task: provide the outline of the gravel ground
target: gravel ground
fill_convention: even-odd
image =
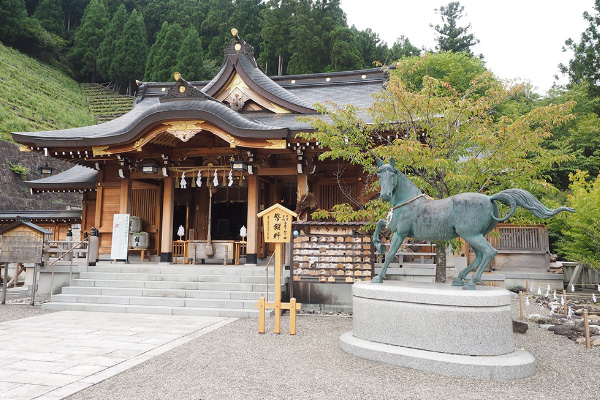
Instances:
[[[580,400],[600,398],[600,348],[586,349],[561,336],[557,336],[529,322],[529,331],[524,335],[515,334],[515,345],[524,348],[536,357],[538,363],[537,372],[533,377],[515,381],[494,381],[454,378],[363,360],[342,352],[338,344],[338,337],[352,327],[352,318],[317,316],[299,316],[296,337],[286,334],[276,335],[272,333],[272,318],[266,335],[257,334],[258,320],[241,319],[137,366],[74,395],[70,399],[300,399],[541,399]],[[527,310],[527,314],[546,313],[533,301]],[[282,332],[287,330],[289,319],[283,316]],[[518,302],[513,302],[513,313],[518,319]]]
[[[8,304],[8,299],[6,305],[0,305],[0,322],[2,322],[31,317],[52,312],[55,311],[46,310],[42,310],[40,306],[31,306],[23,304]]]

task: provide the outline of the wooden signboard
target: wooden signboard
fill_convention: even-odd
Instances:
[[[292,235],[292,226],[293,218],[298,216],[297,214],[290,210],[278,204],[276,204],[256,215],[260,218],[263,218],[264,234],[264,241],[267,243],[286,243],[290,242]]]
[[[26,225],[20,225],[2,235],[2,251],[0,255],[0,262],[7,263],[40,263],[42,259],[43,241],[43,233],[35,230]]]
[[[264,241],[267,243],[276,243],[274,257],[275,259],[274,302],[266,302],[263,296],[255,306],[259,308],[259,333],[265,333],[265,309],[275,309],[274,333],[280,333],[281,310],[286,309],[290,310],[290,334],[295,336],[296,330],[296,311],[300,309],[301,304],[297,303],[295,298],[291,298],[289,303],[281,303],[281,286],[283,243],[290,242],[292,235],[292,225],[293,219],[297,214],[278,204],[276,204],[256,215],[260,218],[263,218],[264,234]]]
[[[129,236],[129,214],[114,214],[112,235],[111,254],[111,260],[120,260],[124,261],[127,260]]]

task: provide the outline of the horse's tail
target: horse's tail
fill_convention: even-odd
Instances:
[[[530,193],[528,191],[520,189],[507,189],[489,197],[492,202],[501,202],[509,205],[511,208],[508,214],[504,218],[499,218],[492,214],[492,218],[500,222],[505,221],[513,216],[518,205],[528,210],[536,216],[543,219],[549,218],[563,211],[574,212],[576,211],[574,209],[567,207],[560,207],[556,209],[550,209],[545,206]]]

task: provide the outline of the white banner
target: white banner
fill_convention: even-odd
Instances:
[[[114,214],[111,250],[111,260],[127,260],[127,255],[129,236],[129,224],[130,214]]]

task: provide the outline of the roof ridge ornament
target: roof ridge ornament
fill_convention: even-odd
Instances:
[[[238,30],[235,28],[231,29],[231,33],[234,38],[229,45],[225,47],[224,52],[224,62],[226,62],[228,57],[232,55],[242,54],[248,57],[249,60],[254,67],[258,67],[255,58],[254,53],[254,49],[251,45],[246,43],[238,34]]]
[[[189,82],[184,79],[179,72],[175,72],[173,75],[176,82],[164,95],[160,97],[160,102],[171,100],[185,99],[196,98],[206,100],[214,100],[212,97],[204,93]]]

